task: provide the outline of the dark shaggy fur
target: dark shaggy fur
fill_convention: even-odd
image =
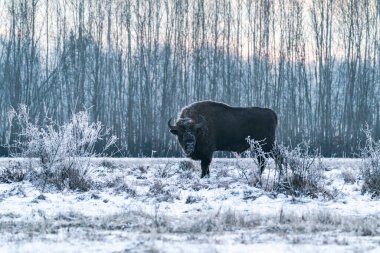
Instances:
[[[171,133],[177,135],[180,144],[184,150],[187,156],[195,160],[201,160],[202,177],[209,175],[209,166],[212,159],[212,155],[214,151],[231,151],[240,153],[246,150],[250,147],[246,139],[248,136],[252,139],[259,141],[263,141],[262,148],[264,152],[270,153],[274,147],[277,122],[277,116],[275,112],[270,109],[255,107],[232,107],[223,103],[208,101],[200,101],[192,104],[183,108],[174,127],[168,122]],[[262,166],[261,172],[265,169]]]

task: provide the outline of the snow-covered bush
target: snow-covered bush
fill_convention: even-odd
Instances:
[[[266,144],[265,143],[265,140],[259,141],[252,139],[249,136],[246,140],[250,146],[249,150],[247,151],[248,153],[251,157],[255,157],[255,163],[258,168],[265,167],[268,165],[266,157],[270,154],[265,153],[263,149],[262,150],[262,145]]]
[[[358,180],[358,176],[356,172],[353,170],[349,168],[346,168],[342,170],[341,175],[342,178],[345,183],[349,184],[353,184]]]
[[[262,166],[267,167],[267,158],[268,154],[263,151],[262,147],[263,141],[258,141],[247,137],[246,140],[250,146],[250,148],[242,154],[242,157],[254,158],[253,161],[254,164],[259,170]],[[252,167],[242,163],[239,154],[236,154],[237,161],[235,165],[240,176],[240,177],[245,179],[249,185],[256,186],[261,186],[261,181],[260,172],[252,170]]]
[[[2,170],[0,170],[0,183],[10,183],[23,181],[27,173],[27,171],[26,169],[22,167],[22,163],[18,162],[12,163],[10,161],[9,166],[8,166]]]
[[[117,194],[126,194],[131,197],[135,197],[137,195],[136,190],[129,185],[124,181],[121,184],[114,188],[114,192]]]
[[[155,171],[155,176],[158,178],[169,178],[175,175],[177,172],[174,166],[174,164],[168,161],[165,165],[166,166],[158,166],[158,167]]]
[[[364,182],[362,188],[362,193],[368,192],[376,196],[380,196],[380,141],[376,141],[372,138],[371,134],[371,130],[367,129],[363,130],[366,137],[366,142],[364,148],[361,149],[361,157],[362,159],[361,172]]]
[[[41,171],[34,176],[34,180],[40,187],[41,185],[43,192],[47,186],[54,186],[59,190],[68,189],[86,191],[92,188],[93,183],[90,176],[91,172],[88,161],[82,160],[81,161],[76,158],[67,158],[69,159],[58,161],[50,164],[49,167],[43,166]]]
[[[316,150],[312,151],[308,143],[307,142],[303,142],[294,148],[287,147],[282,145],[277,145],[277,155],[281,156],[282,166],[280,166],[279,177],[277,181],[274,182],[275,190],[281,192],[295,196],[305,195],[308,196],[315,197],[319,194],[326,195],[327,193],[322,184],[323,174],[325,170],[325,166],[322,161],[320,153]]]
[[[182,171],[193,171],[195,170],[195,166],[193,162],[190,160],[182,160],[184,161],[180,161],[178,165],[179,168],[178,169]]]
[[[100,166],[105,167],[105,168],[109,169],[113,170],[112,169],[116,168],[115,164],[108,160],[105,159],[101,161]]]
[[[153,197],[159,202],[165,201],[166,202],[173,202],[175,198],[176,199],[179,199],[179,193],[177,187],[166,183],[159,179],[157,179],[151,185],[149,189],[148,195],[149,197]]]
[[[21,157],[38,158],[41,167],[36,178],[43,181],[39,183],[44,187],[50,183],[60,189],[66,188],[75,189],[86,190],[90,188],[89,175],[89,165],[90,158],[100,154],[95,152],[95,144],[106,137],[106,144],[103,151],[112,145],[116,140],[115,136],[108,137],[108,131],[103,128],[101,122],[90,123],[88,113],[83,111],[73,114],[69,122],[61,126],[57,124],[50,118],[46,116],[41,120],[31,120],[29,114],[28,109],[25,105],[21,105],[16,109],[9,112],[9,120],[17,130],[17,139],[11,146],[13,156]]]
[[[192,161],[188,160],[183,160],[178,163],[178,168],[179,178],[184,179],[192,179],[194,176],[196,172],[196,167]]]
[[[292,148],[277,144],[271,153],[265,153],[261,147],[262,143],[248,138],[247,140],[250,145],[250,149],[246,152],[250,157],[255,158],[254,162],[257,168],[263,166],[268,170],[270,166],[268,166],[268,157],[272,157],[275,162],[275,168],[273,177],[271,176],[272,182],[269,182],[270,172],[268,175],[265,186],[266,190],[272,190],[295,196],[306,195],[315,197],[319,193],[325,193],[321,183],[321,181],[325,167],[322,162],[320,153],[317,151],[311,152],[308,143],[304,142]],[[239,168],[239,170],[251,185],[263,186],[263,180],[258,174],[244,168],[245,167]]]
[[[195,195],[189,195],[186,199],[185,203],[188,204],[198,203],[198,202],[202,201],[202,197]]]

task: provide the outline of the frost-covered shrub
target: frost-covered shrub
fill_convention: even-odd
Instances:
[[[13,156],[24,157],[37,157],[41,166],[38,178],[43,180],[42,185],[44,190],[46,184],[51,183],[59,189],[67,188],[72,189],[86,190],[90,188],[89,171],[89,158],[96,156],[95,149],[95,144],[109,134],[104,128],[100,122],[91,123],[87,112],[80,112],[73,114],[69,122],[60,126],[46,115],[41,121],[37,120],[31,121],[29,114],[28,109],[25,105],[21,105],[16,109],[9,112],[9,120],[17,130],[17,140],[12,144]],[[106,144],[103,151],[115,143],[116,137],[112,136],[106,139]]]
[[[362,191],[363,193],[368,192],[376,196],[380,196],[380,141],[376,141],[371,137],[371,132],[368,128],[362,132],[365,132],[366,140],[365,147],[361,149],[362,164],[360,168],[364,183],[363,182]]]
[[[188,160],[184,160],[177,163],[178,162],[172,162],[169,160],[164,164],[166,165],[160,165],[155,167],[155,171],[154,173],[156,178],[170,178],[176,175],[178,175],[179,178],[184,179],[189,179],[193,178],[193,172],[194,172],[196,168],[193,162]]]
[[[210,185],[208,183],[204,182],[202,182],[198,180],[199,181],[193,181],[192,185],[190,186],[193,191],[199,191],[203,189],[210,189]]]
[[[203,198],[199,196],[189,195],[186,199],[185,203],[187,204],[191,204],[200,202],[202,199]]]
[[[236,155],[237,159],[235,165],[240,176],[240,177],[245,179],[249,185],[256,186],[261,186],[261,181],[260,168],[262,167],[266,168],[268,164],[267,157],[270,155],[262,150],[262,146],[265,140],[259,141],[252,139],[249,137],[245,139],[251,147],[241,155],[244,157],[253,158],[253,162],[255,166],[259,170],[252,170],[251,164],[244,164],[241,159],[239,155]]]
[[[21,163],[20,162],[12,163],[10,161],[9,166],[8,166],[2,170],[0,170],[0,183],[10,183],[23,181],[27,173],[27,169],[23,168]]]
[[[175,168],[172,163],[168,161],[164,166],[161,165],[157,167],[157,169],[155,171],[155,177],[160,178],[169,178],[175,175],[178,172],[175,169]]]
[[[325,166],[322,162],[320,153],[316,150],[312,152],[307,142],[303,142],[292,149],[281,145],[276,146],[278,154],[281,156],[282,166],[279,167],[280,171],[278,172],[280,176],[276,180],[274,184],[274,189],[277,191],[296,196],[305,195],[315,197],[320,193],[324,195],[327,193],[322,184],[323,174],[325,170]]]
[[[271,170],[267,159],[273,158],[275,163],[274,176],[271,171],[267,174],[267,178],[262,178],[259,171],[255,172],[250,166],[242,166],[238,158],[236,166],[240,175],[247,180],[248,184],[254,186],[263,187],[267,190],[279,192],[295,196],[306,195],[315,197],[319,193],[325,194],[327,193],[323,188],[321,183],[325,167],[322,162],[320,153],[316,150],[312,152],[307,142],[304,142],[292,148],[277,144],[269,154],[263,151],[262,146],[265,141],[258,141],[253,139],[247,138],[250,147],[243,155],[247,157],[254,158],[253,162],[259,170],[262,166],[267,170]]]
[[[354,184],[358,179],[357,174],[351,169],[345,169],[341,172],[341,176],[345,183],[350,184]]]
[[[118,174],[112,174],[112,176],[109,176],[104,179],[107,179],[103,182],[97,185],[97,189],[104,189],[104,187],[111,188],[112,188],[113,192],[117,194],[121,194],[126,195],[131,197],[135,197],[137,193],[135,189],[132,187],[131,183],[126,180],[125,176]]]
[[[108,160],[105,159],[101,161],[100,166],[110,169],[112,169],[116,168],[115,164]]]
[[[194,173],[196,170],[196,168],[193,162],[189,160],[183,160],[178,163],[178,166],[179,178],[184,179],[191,179],[194,177]]]
[[[195,167],[193,162],[189,160],[182,160],[184,161],[180,161],[178,165],[179,166],[179,170],[186,171],[191,170],[195,170]]]
[[[231,176],[229,175],[230,171],[230,168],[229,170],[228,166],[221,166],[223,167],[219,168],[216,174],[216,178],[218,179],[227,177]]]
[[[13,110],[9,113],[11,122],[16,125],[19,130],[18,138],[15,143],[17,153],[12,154],[25,157],[40,157],[43,163],[48,163],[53,161],[70,157],[86,157],[95,155],[95,145],[96,143],[109,133],[102,127],[101,121],[90,123],[88,113],[84,111],[73,114],[69,122],[61,126],[57,124],[50,118],[45,116],[42,122],[35,121],[31,121],[27,107],[24,105],[20,105],[17,111]],[[105,150],[117,141],[115,136],[111,136],[107,141],[104,150]]]
[[[89,175],[91,171],[88,166],[82,167],[81,163],[77,161],[72,160],[66,162],[58,163],[54,165],[54,169],[43,169],[38,175],[39,179],[42,179],[42,181],[37,179],[36,181],[44,190],[47,185],[51,185],[57,188],[58,190],[69,189],[84,191],[91,189],[93,183]]]
[[[267,161],[266,157],[270,154],[268,154],[262,149],[262,145],[264,145],[265,141],[265,140],[258,141],[250,138],[249,136],[246,140],[250,146],[250,148],[245,153],[252,157],[256,158],[255,163],[258,168],[261,168],[263,165],[264,167],[267,165]]]
[[[154,197],[158,202],[166,201],[164,202],[173,202],[175,198],[176,199],[179,199],[178,189],[174,186],[171,186],[165,183],[164,183],[160,180],[155,180],[151,186],[150,185],[149,191],[147,195],[150,197]]]
[[[136,195],[137,194],[135,189],[134,189],[129,185],[125,182],[123,182],[123,183],[117,186],[114,190],[115,193],[118,194],[127,194],[128,196],[135,197]]]

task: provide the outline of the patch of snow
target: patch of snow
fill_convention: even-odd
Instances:
[[[360,159],[349,159],[333,158],[323,159],[326,169],[324,177],[325,187],[334,194],[332,199],[287,196],[283,194],[274,194],[263,189],[249,186],[236,167],[237,159],[214,159],[211,168],[211,178],[200,179],[200,165],[194,161],[194,167],[189,167],[190,171],[183,171],[179,163],[188,159],[170,158],[97,158],[92,160],[91,177],[97,186],[87,192],[67,191],[43,191],[26,180],[16,183],[0,184],[0,252],[139,252],[143,251],[162,252],[324,252],[343,252],[356,251],[375,252],[380,246],[379,242],[380,228],[368,228],[369,236],[364,236],[344,223],[344,219],[363,220],[380,217],[380,201],[360,192],[362,182],[359,176]],[[353,184],[345,182],[342,172],[349,169],[357,179]],[[252,160],[239,157],[238,163],[255,169]],[[0,158],[0,170],[6,168],[13,159]],[[113,166],[107,168],[101,165],[105,159]],[[266,169],[264,176],[270,175],[270,170]],[[319,221],[318,215],[327,220]],[[304,223],[300,222],[306,216]]]

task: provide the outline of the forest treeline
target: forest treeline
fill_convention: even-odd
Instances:
[[[350,155],[356,152],[364,135],[360,130],[368,124],[376,139],[380,138],[380,117],[379,113],[380,91],[380,0],[280,0],[276,1],[268,0],[143,0],[0,0],[2,8],[0,14],[0,143],[10,143],[17,132],[17,128],[11,128],[8,118],[8,111],[22,103],[28,106],[32,119],[47,114],[59,124],[68,121],[73,112],[88,110],[93,121],[100,121],[118,137],[118,146],[129,156],[145,155],[168,156],[180,154],[178,146],[168,130],[167,121],[178,113],[181,107],[198,100],[217,100],[236,106],[258,106],[271,108],[277,112],[279,119],[278,138],[280,142],[293,145],[303,140],[309,141],[312,146],[321,149],[323,155]]]

